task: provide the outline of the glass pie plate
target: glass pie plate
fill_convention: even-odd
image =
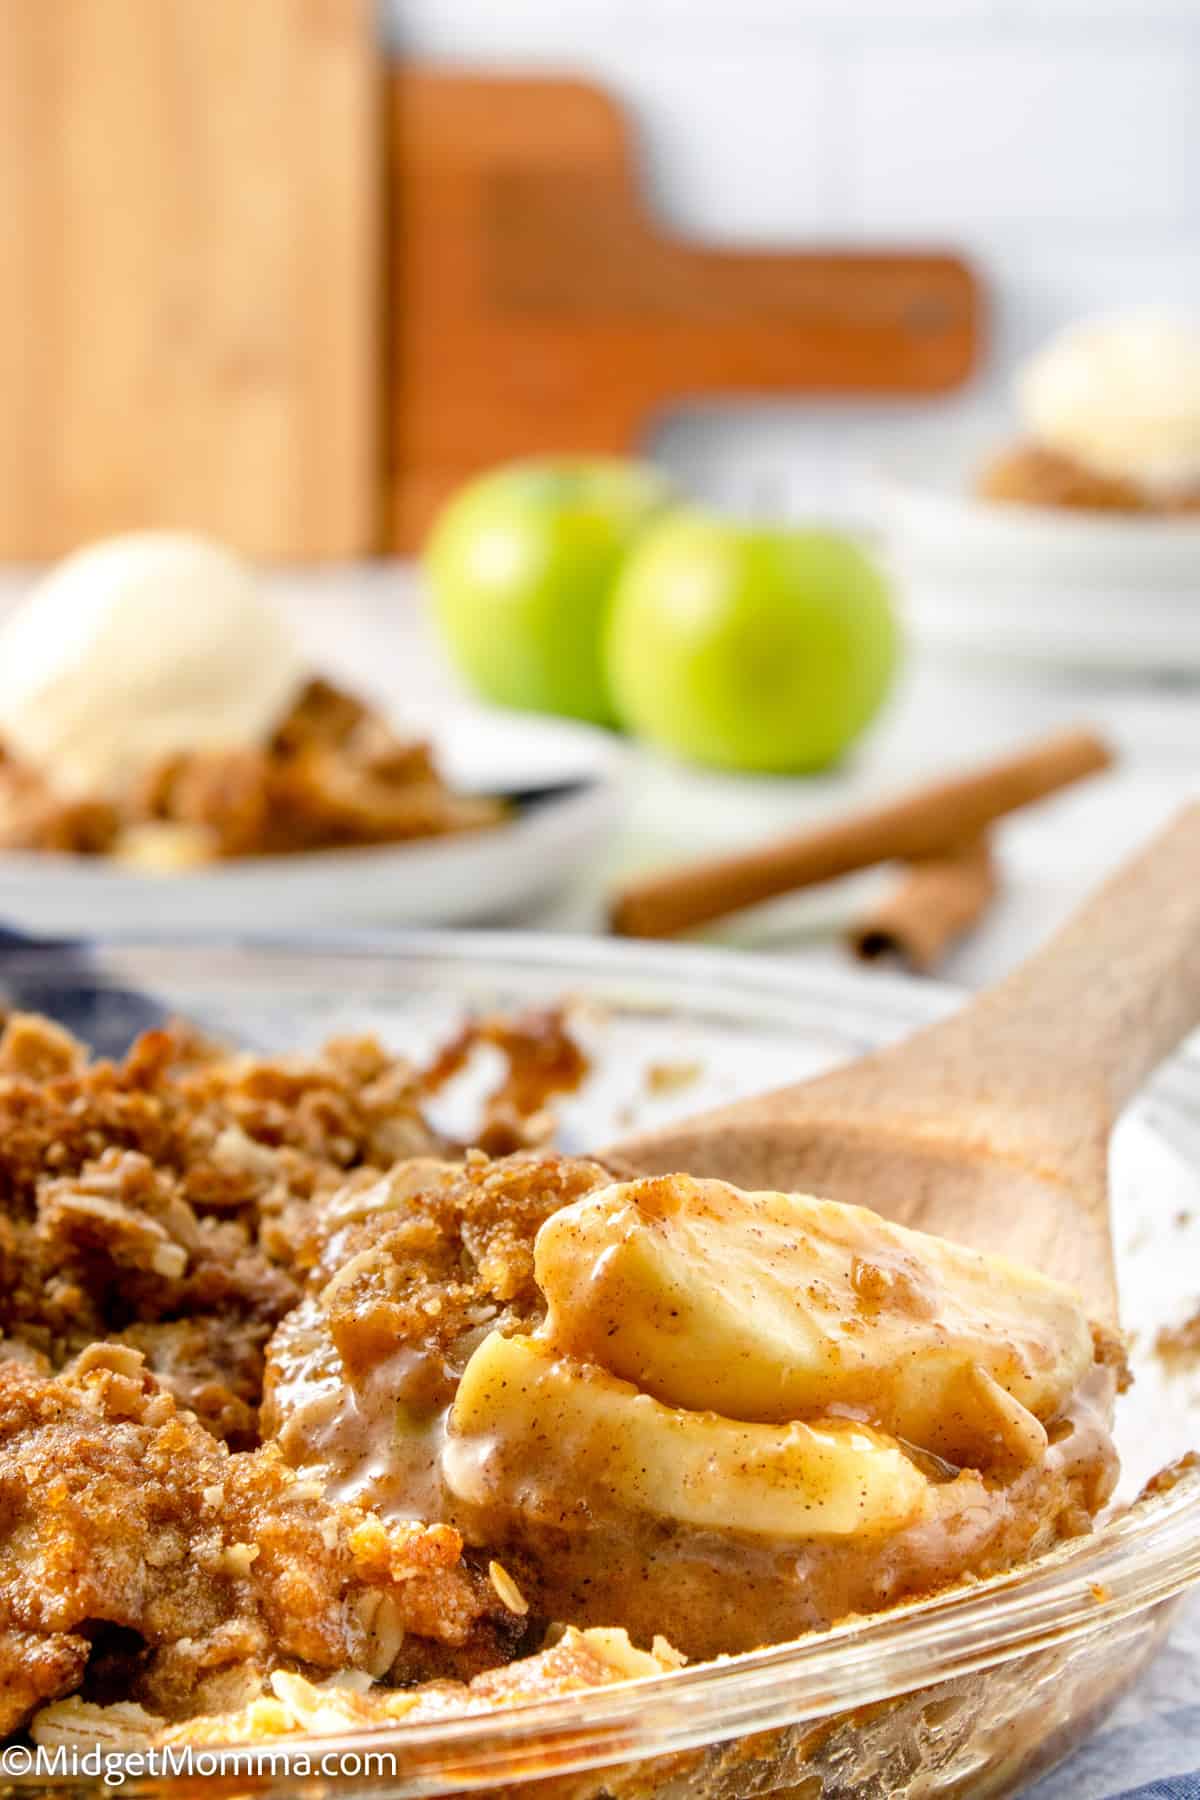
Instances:
[[[1200,1479],[1189,1471],[1130,1508],[1147,1478],[1200,1443],[1200,1368],[1155,1353],[1157,1331],[1196,1310],[1200,1238],[1200,1060],[1186,1052],[1169,1065],[1121,1124],[1113,1146],[1115,1226],[1137,1384],[1121,1401],[1116,1432],[1126,1470],[1116,1510],[1095,1532],[1016,1572],[753,1654],[487,1715],[272,1746],[271,1771],[219,1777],[219,1792],[405,1797],[495,1793],[532,1800],[740,1800],[765,1794],[800,1800],[916,1800],[920,1796],[1012,1794],[1078,1744],[1153,1656],[1182,1592],[1200,1576]],[[0,984],[14,1002],[59,1013],[103,1043],[127,1031],[144,995],[260,1052],[309,1047],[344,1031],[373,1030],[397,1049],[426,1051],[470,1011],[567,1000],[595,1064],[585,1088],[561,1108],[560,1142],[571,1151],[601,1144],[627,1128],[803,1076],[905,1033],[956,1003],[951,990],[884,976],[839,975],[727,952],[607,944],[531,935],[407,935],[347,940],[107,943],[81,957],[5,951]],[[444,1101],[450,1126],[463,1124],[487,1070],[473,1070]],[[194,1794],[196,1778],[126,1780],[126,1793]],[[10,1781],[0,1792],[53,1789],[42,1775]]]

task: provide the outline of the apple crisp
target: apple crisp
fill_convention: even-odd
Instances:
[[[402,1166],[372,1188],[348,1190],[324,1208],[328,1240],[300,1305],[279,1328],[268,1351],[264,1426],[288,1458],[340,1496],[366,1499],[386,1516],[439,1518],[516,1570],[533,1613],[586,1626],[619,1625],[644,1645],[658,1633],[695,1658],[754,1648],[1010,1566],[1086,1529],[1115,1486],[1117,1463],[1107,1428],[1124,1358],[1112,1335],[1091,1328],[1072,1293],[1029,1272],[889,1224],[862,1209],[673,1176],[616,1184],[599,1164],[540,1153],[453,1164],[427,1159]]]
[[[587,1063],[556,1012],[477,1020],[422,1068],[361,1037],[276,1059],[224,1052],[183,1027],[144,1034],[121,1063],[95,1062],[57,1025],[17,1014],[0,1036],[0,1732],[28,1730],[41,1742],[233,1742],[472,1713],[668,1671],[682,1661],[784,1639],[1010,1566],[1088,1528],[1116,1478],[1108,1410],[1123,1367],[1119,1343],[1089,1325],[1074,1295],[1039,1276],[834,1203],[671,1176],[621,1183],[599,1162],[549,1149],[552,1100],[579,1083]],[[448,1141],[429,1123],[428,1100],[483,1044],[506,1065],[471,1149]]]
[[[979,472],[975,488],[981,499],[1076,511],[1163,516],[1200,512],[1200,488],[1193,485],[1162,492],[1128,477],[1098,470],[1065,453],[1036,443],[1021,443],[994,456]]]
[[[47,775],[0,745],[0,848],[114,857],[129,866],[164,872],[223,860],[382,844],[480,829],[504,818],[504,804],[490,798],[457,794],[439,776],[428,743],[399,737],[376,711],[320,678],[307,683],[268,741],[257,746],[180,753],[163,757],[117,794],[62,794]]]

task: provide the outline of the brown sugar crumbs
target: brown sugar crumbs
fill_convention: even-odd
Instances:
[[[144,1034],[121,1063],[90,1061],[84,1048],[50,1021],[15,1014],[0,1035],[0,1734],[24,1725],[38,1706],[73,1694],[82,1709],[122,1702],[162,1723],[249,1705],[274,1671],[313,1681],[355,1670],[367,1681],[470,1680],[511,1658],[527,1625],[507,1589],[449,1526],[385,1523],[361,1502],[330,1500],[259,1435],[266,1342],[298,1302],[328,1226],[324,1210],[338,1190],[368,1188],[405,1159],[453,1154],[422,1112],[428,1074],[369,1038],[336,1039],[317,1053],[270,1059],[225,1053],[183,1026]],[[544,1110],[586,1067],[557,1014],[487,1028],[509,1057],[503,1113],[511,1133],[529,1136],[521,1105]],[[510,1264],[499,1236],[488,1249],[496,1281]]]
[[[1166,1363],[1186,1363],[1200,1357],[1200,1308],[1179,1326],[1161,1328],[1155,1337],[1155,1353]]]

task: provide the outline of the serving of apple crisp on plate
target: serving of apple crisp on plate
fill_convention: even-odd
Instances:
[[[556,1796],[910,1792],[828,1779],[854,1713],[856,1759],[918,1729],[905,1694],[947,1706],[938,1754],[965,1767],[982,1707],[1035,1754],[1149,1652],[1145,1624],[1190,1576],[1180,1546],[1192,1481],[1185,1470],[1099,1532],[1127,1448],[1134,1485],[1188,1446],[1181,1392],[1145,1395],[1142,1440],[1127,1430],[1125,1348],[1048,1278],[815,1196],[744,1192],[685,1174],[624,1181],[588,1152],[633,1112],[655,1117],[831,1059],[904,1023],[910,988],[882,983],[865,1026],[859,986],[765,994],[740,958],[642,951],[428,938],[372,953],[100,951],[96,982],[133,980],[223,1040],[182,1025],[144,1033],[118,1062],[96,1061],[58,1022],[13,1012],[0,1042],[0,1725],[37,1743],[237,1744],[384,1732],[407,1757],[398,1794],[491,1786]],[[1131,1206],[1152,1176],[1174,1218],[1191,1172],[1146,1127],[1118,1154],[1117,1189]],[[685,1093],[652,1078],[668,1062],[696,1072]],[[972,1643],[975,1687],[957,1687]]]
[[[364,702],[320,677],[306,680],[281,718],[259,744],[168,751],[112,792],[74,794],[0,742],[0,848],[112,857],[128,867],[167,874],[234,858],[272,856],[401,842],[493,827],[507,815],[504,803],[489,797],[456,794],[439,775],[428,741],[400,736]]]
[[[403,680],[369,694],[329,674],[327,652],[313,653],[292,610],[276,604],[245,563],[216,541],[174,531],[145,531],[86,545],[47,573],[0,620],[0,916],[28,930],[254,929],[264,918],[430,924],[499,916],[550,891],[605,839],[617,813],[616,752],[605,735],[578,725],[428,703],[420,682]]]
[[[484,797],[457,795],[438,773],[427,741],[395,730],[380,711],[314,672],[292,624],[261,590],[248,566],[218,543],[181,532],[132,533],[83,548],[48,573],[0,627],[0,849],[111,857],[132,867],[167,873],[230,859],[383,844],[480,829],[502,819],[504,806]]]

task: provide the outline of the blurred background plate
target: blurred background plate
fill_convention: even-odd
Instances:
[[[971,497],[963,488],[964,471],[978,465],[980,457],[955,456],[952,467],[925,460],[883,474],[879,489],[885,542],[914,634],[932,646],[988,656],[1013,656],[1080,668],[1179,672],[1200,670],[1200,519],[1120,515],[991,502]]]
[[[598,857],[620,819],[622,749],[608,734],[572,723],[464,706],[423,719],[418,708],[405,708],[405,730],[429,730],[443,773],[461,790],[485,793],[561,788],[517,809],[509,823],[477,833],[351,850],[240,859],[178,874],[140,874],[103,858],[13,853],[0,854],[0,922],[40,933],[165,929],[232,931],[327,923],[422,925],[496,921],[561,889]]]

